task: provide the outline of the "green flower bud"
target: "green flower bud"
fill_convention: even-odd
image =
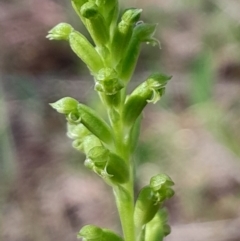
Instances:
[[[120,91],[124,86],[119,79],[118,76],[117,72],[113,69],[109,68],[102,68],[98,73],[95,78],[96,78],[95,90],[102,92],[103,92],[107,95],[113,95]]]
[[[80,10],[83,4],[84,4],[89,0],[71,0],[72,6],[75,11],[78,15],[83,23],[85,24],[85,18],[81,16]]]
[[[106,45],[109,40],[109,34],[104,19],[100,13],[97,5],[91,2],[88,2],[83,5],[82,6],[80,12],[83,17],[86,18],[85,21],[86,28],[87,28],[96,45],[98,46],[102,46]]]
[[[77,238],[82,238],[83,241],[101,241],[105,240],[103,238],[103,230],[100,228],[96,226],[92,225],[87,225],[83,227],[79,232],[77,236]]]
[[[139,194],[135,205],[134,216],[134,220],[136,227],[140,227],[144,225],[150,221],[155,215],[159,209],[161,203],[159,202],[155,202],[157,201],[151,187],[147,186],[142,189],[141,190]]]
[[[61,23],[57,25],[49,31],[47,36],[45,37],[48,38],[50,40],[68,40],[70,33],[74,30],[70,24],[65,23]]]
[[[84,125],[80,123],[76,125],[75,124],[67,123],[67,136],[71,139],[79,139],[83,140],[86,136],[91,134],[91,133]]]
[[[150,187],[151,187],[153,191],[159,191],[163,188],[167,188],[174,185],[174,183],[170,177],[168,175],[164,174],[159,174],[155,176],[150,179]]]
[[[127,99],[123,110],[123,120],[126,125],[131,126],[142,112],[145,106],[150,102],[155,103],[162,97],[163,93],[163,91],[161,91],[165,88],[167,81],[172,77],[157,73],[148,77],[148,79],[138,86],[130,95]]]
[[[113,62],[114,60],[116,65],[117,64],[125,53],[127,49],[127,47],[130,41],[133,31],[133,26],[138,20],[142,11],[142,9],[138,9],[132,8],[131,9],[127,9],[123,14],[121,20],[116,29],[114,35],[112,42],[112,46],[111,50],[113,55]]]
[[[126,53],[121,62],[120,66],[118,66],[118,68],[120,72],[120,76],[123,80],[128,81],[131,77],[135,68],[140,52],[142,42],[146,42],[148,44],[152,44],[153,46],[160,43],[153,36],[155,32],[157,24],[152,24],[140,23],[135,26],[130,42],[126,51]]]
[[[161,202],[172,197],[174,195],[174,191],[171,188],[174,184],[170,177],[165,174],[159,174],[151,178],[150,182],[150,186],[155,194],[156,197],[159,202]]]
[[[118,16],[118,1],[116,0],[96,0],[95,2],[99,7],[99,9],[101,13],[105,20],[107,26],[114,26],[115,28],[115,23],[117,22]]]
[[[93,134],[97,137],[104,142],[108,144],[111,144],[113,140],[111,130],[109,126],[94,110],[87,106],[82,104],[79,104],[78,107],[78,113],[81,119],[81,123]]]
[[[53,103],[50,103],[50,107],[51,106],[58,112],[62,114],[64,114],[68,115],[69,113],[77,111],[78,105],[79,102],[75,99],[70,97],[65,97]]]
[[[90,70],[91,72],[96,73],[101,69],[102,69],[104,65],[102,60],[100,56],[93,46],[90,43],[83,35],[76,31],[73,31],[69,36],[69,40],[70,46],[72,49],[76,54],[87,66]]]
[[[121,184],[127,182],[129,178],[129,174],[128,167],[124,160],[119,156],[116,154],[111,152],[103,146],[98,143],[93,143],[93,147],[92,147],[87,150],[84,148],[87,158],[85,162],[85,166],[92,170],[97,174],[107,181],[108,183],[110,182],[114,184]],[[85,140],[83,143],[84,147],[86,146]],[[88,141],[90,144],[90,137],[86,137],[89,139]]]
[[[119,27],[121,32],[125,32],[128,31],[125,27],[131,26],[131,25],[136,23],[139,20],[141,12],[142,12],[142,9],[130,8],[128,9],[126,9],[121,18],[121,22],[119,23]]]
[[[88,19],[95,17],[99,12],[98,10],[98,6],[95,3],[91,2],[87,2],[82,6],[80,11],[81,11],[82,16]]]
[[[87,158],[92,160],[93,161],[95,166],[100,168],[105,166],[108,160],[109,154],[109,150],[108,150],[103,146],[97,146],[93,148],[87,153]]]

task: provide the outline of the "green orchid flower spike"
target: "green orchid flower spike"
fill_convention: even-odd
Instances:
[[[113,231],[93,225],[85,225],[76,236],[84,241],[161,241],[169,234],[171,229],[167,222],[167,214],[163,203],[174,195],[173,187],[174,183],[170,177],[165,174],[160,174],[151,178],[149,184],[141,189],[134,201],[134,187],[136,168],[133,157],[138,143],[143,112],[147,105],[157,103],[165,93],[167,83],[172,77],[161,73],[152,74],[140,84],[130,93],[128,93],[128,86],[135,69],[140,52],[142,44],[156,45],[160,46],[159,42],[154,35],[158,25],[154,23],[146,23],[140,20],[142,9],[128,8],[120,13],[118,0],[71,0],[72,6],[84,26],[88,30],[91,40],[87,39],[84,35],[76,30],[69,23],[60,23],[49,31],[47,36],[49,40],[65,41],[80,60],[85,63],[94,81],[94,89],[99,97],[102,104],[106,111],[107,118],[102,117],[97,111],[71,97],[65,97],[55,102],[50,104],[56,111],[65,116],[66,120],[67,137],[72,138],[72,147],[86,156],[84,166],[98,176],[113,189],[123,233],[119,235]]]

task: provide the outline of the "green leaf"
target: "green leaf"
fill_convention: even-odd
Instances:
[[[82,238],[83,240],[84,241],[102,241],[103,239],[103,230],[100,228],[96,226],[92,225],[87,225],[83,227],[79,232],[77,236],[77,238]]]

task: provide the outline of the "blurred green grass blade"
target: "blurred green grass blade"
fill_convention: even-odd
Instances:
[[[192,104],[195,104],[205,102],[211,100],[214,83],[214,76],[213,71],[212,56],[211,51],[205,50],[204,52],[200,53],[196,60],[193,63],[191,71],[190,93],[190,100]]]

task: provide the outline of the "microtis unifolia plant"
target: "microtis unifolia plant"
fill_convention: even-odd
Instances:
[[[134,195],[135,165],[133,161],[133,156],[138,142],[142,113],[147,104],[157,102],[164,94],[166,85],[171,77],[160,73],[153,73],[129,94],[127,88],[134,71],[140,51],[142,43],[153,45],[160,45],[154,35],[157,25],[139,21],[142,10],[135,8],[128,8],[120,15],[118,0],[71,0],[72,6],[89,33],[94,43],[90,43],[85,36],[66,23],[61,23],[50,30],[47,36],[50,40],[63,40],[67,41],[74,53],[85,63],[94,79],[95,89],[107,113],[107,121],[103,118],[93,109],[71,97],[65,97],[50,105],[66,117],[67,125],[67,136],[73,140],[72,145],[75,149],[86,154],[85,166],[96,174],[113,189],[122,228],[122,237],[110,230],[92,225],[87,225],[81,228],[77,237],[85,241],[160,241],[171,232],[167,221],[167,215],[163,205],[164,201],[174,195],[172,188],[174,184],[170,177],[164,174],[159,174],[151,178],[148,185],[142,188],[135,201]]]

